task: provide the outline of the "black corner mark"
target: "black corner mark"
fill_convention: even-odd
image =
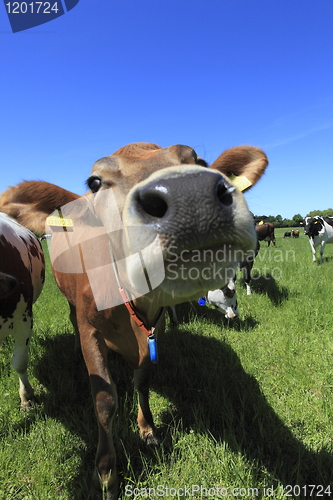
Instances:
[[[79,0],[62,0],[40,1],[20,1],[3,0],[11,27],[13,32],[14,33],[26,30],[43,24],[51,21],[61,16],[75,7],[79,2]],[[63,2],[66,8],[64,10]]]
[[[67,12],[74,8],[79,2],[79,0],[64,0],[67,11]]]

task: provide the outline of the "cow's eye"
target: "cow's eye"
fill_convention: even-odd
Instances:
[[[102,181],[100,177],[98,176],[91,176],[87,181],[87,185],[92,192],[95,193],[99,190],[102,184]]]

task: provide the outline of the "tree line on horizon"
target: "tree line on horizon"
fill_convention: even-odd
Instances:
[[[267,215],[254,215],[255,221],[257,224],[262,221],[265,223],[273,223],[275,227],[298,227],[303,225],[304,218],[307,216],[313,217],[317,215],[324,217],[333,217],[333,209],[330,208],[325,210],[315,210],[310,212],[303,217],[301,214],[296,214],[290,219],[284,218],[280,215],[273,216],[271,215],[265,216]]]

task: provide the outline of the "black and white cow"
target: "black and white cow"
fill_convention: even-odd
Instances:
[[[225,287],[208,291],[205,297],[204,297],[197,302],[201,305],[210,304],[223,313],[226,319],[234,319],[238,317],[239,313],[236,286],[236,273],[234,275]],[[251,295],[251,287],[250,289],[251,276],[254,260],[260,249],[260,244],[258,240],[256,249],[248,254],[244,260],[238,266],[243,273],[243,277],[247,292],[247,295]],[[175,306],[169,306],[169,312],[170,320],[175,325],[179,324]]]
[[[239,314],[236,287],[236,273],[233,278],[229,280],[228,284],[224,288],[208,291],[208,292],[205,298],[208,303],[223,313],[227,319],[233,319],[237,318]],[[243,278],[247,291],[247,295],[251,295],[251,290],[250,286],[251,278],[251,274],[255,258],[259,251],[260,247],[259,241],[258,240],[256,250],[252,252],[237,266],[243,271]]]
[[[30,406],[34,393],[28,379],[27,372],[29,342],[32,334],[32,306],[40,294],[44,283],[45,273],[44,255],[40,244],[36,236],[27,229],[5,214],[0,212],[0,346],[5,338],[10,334],[15,338],[15,347],[12,359],[12,364],[19,377],[20,383],[19,392],[22,406]]]
[[[291,232],[285,232],[283,238],[291,237]]]
[[[306,217],[304,223],[304,234],[308,235],[310,244],[312,250],[313,258],[313,262],[316,262],[316,247],[320,244],[320,259],[322,263],[324,250],[326,243],[333,243],[333,217],[327,217],[315,216],[313,217]]]
[[[237,297],[236,286],[236,274],[232,277],[224,288],[208,291],[206,298],[207,302],[221,311],[227,319],[235,319],[239,314]],[[243,261],[238,264],[239,269],[243,272],[243,278],[247,291],[247,295],[251,295],[251,287],[250,289],[251,276],[254,260],[260,249],[260,245],[258,237],[258,232],[255,225],[257,240],[256,250],[248,252]],[[273,239],[274,237],[274,225],[273,228]],[[263,225],[256,225],[261,228]]]
[[[229,280],[228,284],[225,287],[213,290],[209,290],[205,296],[198,300],[199,305],[203,306],[207,303],[213,306],[221,312],[228,319],[235,319],[239,314],[237,298],[235,278]],[[169,306],[168,309],[170,320],[173,325],[178,325],[179,322],[175,306]],[[195,309],[192,302],[190,303],[194,311]]]
[[[217,309],[224,314],[226,319],[235,319],[239,314],[237,298],[236,290],[236,286],[235,279],[231,279],[226,286],[220,289],[212,290],[208,291],[206,298],[207,302],[212,305]]]

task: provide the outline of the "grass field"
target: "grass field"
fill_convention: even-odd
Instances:
[[[197,306],[196,313],[184,304],[178,310],[183,321],[178,328],[168,328],[164,342],[160,346],[160,360],[154,371],[151,394],[151,407],[161,434],[161,445],[157,451],[146,449],[139,441],[136,422],[136,396],[133,390],[131,371],[119,356],[110,353],[110,368],[118,388],[119,408],[114,426],[121,483],[120,498],[261,498],[333,498],[333,245],[327,245],[323,264],[313,263],[308,238],[301,234],[299,239],[282,238],[285,229],[277,229],[277,248],[267,248],[265,241],[255,262],[252,297],[248,295],[238,279],[240,318],[231,324],[216,310]],[[97,439],[97,430],[86,370],[83,362],[76,362],[74,356],[74,338],[68,316],[67,304],[59,293],[48,268],[46,286],[35,308],[35,332],[30,351],[30,378],[40,402],[32,411],[26,412],[19,409],[18,380],[10,364],[13,341],[9,338],[5,341],[0,359],[0,500],[82,500],[87,498]]]

